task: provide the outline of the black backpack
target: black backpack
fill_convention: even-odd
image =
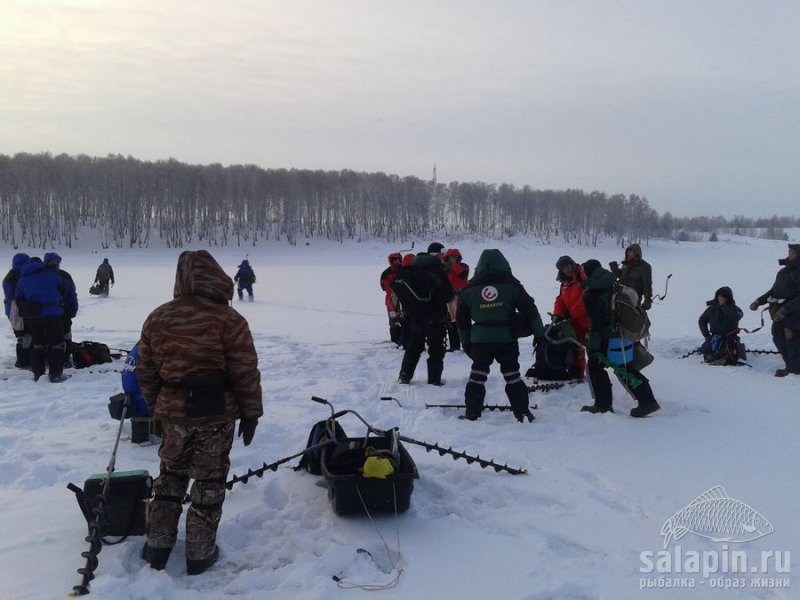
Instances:
[[[533,366],[526,372],[526,376],[541,380],[558,381],[568,380],[579,376],[576,372],[577,365],[575,344],[569,342],[553,343],[564,338],[574,336],[574,331],[567,320],[552,324],[548,324],[545,328],[545,338],[538,341],[535,351],[535,361]]]
[[[84,341],[79,343],[72,342],[71,351],[73,362],[75,368],[85,368],[94,365],[114,362],[109,348],[106,344],[96,342],[88,341]]]
[[[293,470],[298,471],[304,469],[310,473],[316,475],[322,475],[321,464],[322,448],[318,448],[303,455],[299,463]],[[313,426],[309,434],[306,448],[310,448],[331,439],[330,434],[330,423],[332,419],[327,419],[318,422]],[[334,433],[335,445],[345,440],[347,436],[345,432],[338,422],[335,422]]]

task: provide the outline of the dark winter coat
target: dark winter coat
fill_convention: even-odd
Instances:
[[[466,348],[473,343],[504,343],[517,342],[511,331],[512,314],[519,312],[530,324],[536,337],[543,337],[544,331],[540,315],[533,299],[526,291],[521,283],[514,277],[509,263],[499,249],[489,249],[482,252],[475,270],[475,275],[461,292],[456,317],[456,322],[462,342]]]
[[[641,304],[648,309],[652,301],[652,270],[651,265],[642,259],[642,251],[639,244],[632,244],[626,248],[626,256],[628,250],[632,250],[635,256],[633,260],[623,260],[621,269],[616,262],[610,263],[611,270],[619,279],[620,283],[630,287],[637,291]]]
[[[403,267],[391,285],[391,289],[395,292],[402,306],[406,320],[422,328],[426,328],[435,323],[445,323],[447,319],[447,304],[453,297],[453,292],[446,274],[440,261],[431,255],[421,255],[414,258],[410,267]]]
[[[589,329],[590,335],[586,345],[592,350],[604,350],[612,333],[611,297],[613,287],[616,277],[613,273],[598,266],[588,278],[584,285],[583,301],[589,321]]]
[[[108,281],[112,284],[116,283],[115,282],[113,269],[109,263],[108,259],[104,259],[103,263],[98,267],[96,274],[95,280],[101,284]]]
[[[699,318],[698,323],[702,336],[707,339],[714,335],[725,335],[737,331],[740,320],[743,316],[743,312],[735,303],[731,289],[728,287],[723,287],[717,290],[713,299],[707,302],[707,308]],[[720,296],[727,298],[726,304],[719,304],[717,299]]]
[[[20,308],[21,314],[25,314],[24,302],[32,312],[31,316],[41,317],[56,316],[62,316],[64,312],[63,303],[67,293],[66,286],[57,271],[46,268],[43,262],[37,258],[32,258],[24,265],[16,287],[16,302]]]
[[[139,361],[136,368],[136,375],[151,412],[156,419],[175,422],[203,423],[232,421],[240,417],[253,419],[262,416],[262,394],[257,356],[247,321],[228,304],[233,298],[233,281],[206,250],[182,252],[178,260],[173,300],[155,309],[147,318],[143,326],[139,344]],[[226,382],[224,415],[189,419],[186,415],[186,393],[181,385],[190,375],[224,374]]]
[[[239,266],[237,273],[234,278],[234,282],[238,282],[238,288],[250,288],[256,281],[256,277],[252,268],[247,260],[244,260]]]
[[[800,265],[796,261],[782,267],[778,272],[772,287],[755,301],[759,305],[766,304],[770,297],[783,302],[773,303],[774,309],[770,309],[770,314],[774,315],[778,308],[784,312],[785,316],[783,320],[784,326],[789,328],[796,334],[800,334]]]
[[[6,317],[11,318],[11,311],[12,305],[15,301],[17,283],[21,275],[22,267],[29,259],[29,255],[22,253],[17,253],[12,259],[12,267],[6,275],[2,284],[4,296],[4,310]]]

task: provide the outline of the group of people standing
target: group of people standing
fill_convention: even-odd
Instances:
[[[500,250],[483,250],[471,279],[458,249],[445,252],[442,244],[432,243],[425,253],[403,257],[397,252],[389,256],[390,266],[380,276],[389,318],[391,339],[405,349],[398,380],[402,384],[410,384],[423,351],[427,349],[427,384],[441,386],[446,335],[450,332],[450,350],[462,349],[473,361],[465,391],[466,419],[477,420],[483,411],[486,383],[492,362],[497,362],[506,383],[505,390],[515,417],[521,422],[535,419],[529,408],[527,385],[520,373],[518,338],[533,334],[535,343],[544,343],[544,327],[536,303],[513,273],[510,264]],[[579,346],[589,350],[588,375],[595,403],[582,409],[596,414],[612,410],[611,384],[605,369],[608,364],[598,358],[605,353],[611,333],[611,286],[617,280],[637,290],[642,306],[649,308],[652,302],[652,270],[641,257],[641,248],[635,244],[626,248],[626,257],[621,266],[615,262],[610,264],[611,271],[603,269],[598,261],[592,259],[581,266],[568,256],[561,257],[556,266],[561,287],[553,309],[554,319],[569,319],[573,326]],[[630,364],[619,368],[635,381],[636,386],[625,386],[640,403],[630,414],[640,418],[660,408],[645,377]],[[577,369],[579,379],[583,378],[586,360],[581,351]]]

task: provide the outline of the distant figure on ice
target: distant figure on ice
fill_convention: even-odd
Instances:
[[[16,357],[15,368],[29,369],[32,338],[30,331],[26,329],[24,321],[19,312],[16,300],[16,287],[24,265],[30,258],[26,253],[16,253],[12,259],[12,266],[3,280],[4,304],[5,315],[9,320],[16,339]]]
[[[517,311],[530,326],[536,339],[544,336],[543,325],[536,305],[521,283],[513,276],[510,265],[499,249],[487,249],[481,253],[473,277],[461,292],[457,314],[457,322],[464,351],[472,360],[471,372],[465,389],[466,419],[475,420],[481,417],[486,392],[485,387],[492,363],[497,360],[506,383],[505,391],[516,419],[521,422],[533,421],[534,417],[529,408],[528,391],[519,369],[519,344],[512,330],[512,320]]]
[[[613,412],[612,401],[612,386],[605,367],[613,367],[625,389],[637,400],[638,406],[629,411],[632,417],[644,417],[660,408],[654,396],[648,379],[629,362],[625,364],[614,364],[609,359],[609,342],[612,337],[612,311],[611,300],[613,286],[616,278],[614,274],[602,268],[599,261],[592,259],[582,264],[583,270],[587,277],[583,299],[590,325],[587,346],[588,358],[587,377],[595,404],[581,407],[581,411],[593,413]],[[625,382],[625,377],[629,377],[636,381]]]
[[[64,313],[62,317],[63,325],[65,348],[65,367],[72,367],[72,337],[71,333],[72,323],[78,312],[78,301],[76,287],[70,274],[61,268],[62,258],[56,252],[49,252],[44,255],[45,268],[56,272],[61,280],[63,302],[62,303]]]
[[[459,298],[459,295],[466,286],[469,278],[469,266],[462,262],[462,255],[458,249],[449,249],[445,252],[444,259],[444,264],[447,275],[454,293],[454,297],[448,304],[449,321],[448,326],[449,346],[447,351],[454,351],[459,350],[461,346],[458,331],[456,324],[456,315]]]
[[[96,290],[96,293],[102,297],[108,297],[109,293],[109,283],[112,288],[115,282],[113,269],[110,264],[108,258],[104,258],[96,273],[94,289]]]
[[[739,360],[745,360],[743,353],[743,347],[738,336],[740,319],[744,316],[742,310],[736,305],[731,288],[724,285],[716,291],[713,299],[707,302],[707,307],[697,321],[704,341],[701,347],[701,352],[706,362],[719,365],[732,364],[737,364]]]
[[[403,268],[400,275],[393,282],[391,287],[399,299],[404,311],[404,318],[408,328],[406,345],[398,381],[402,384],[410,384],[421,355],[427,345],[428,358],[427,363],[428,384],[441,386],[447,324],[447,304],[453,297],[452,289],[440,261],[430,254],[421,253],[412,260],[411,266]]]
[[[238,270],[233,280],[237,283],[237,292],[239,301],[243,300],[243,291],[246,290],[248,294],[248,300],[252,302],[254,298],[252,286],[256,281],[256,277],[252,268],[247,259],[244,259],[238,267]]]
[[[651,265],[642,259],[642,252],[640,244],[630,244],[625,251],[625,259],[620,267],[616,260],[609,263],[610,270],[617,277],[621,283],[634,289],[638,294],[641,307],[645,310],[650,310],[652,303],[652,270]]]
[[[398,346],[402,345],[401,336],[402,318],[401,309],[398,297],[392,289],[391,285],[400,271],[401,267],[402,255],[398,252],[394,252],[388,255],[389,266],[381,273],[380,280],[380,285],[385,294],[385,304],[387,311],[389,322],[389,326],[390,340]]]
[[[773,321],[772,326],[772,337],[775,345],[785,362],[785,367],[775,371],[775,377],[784,377],[789,374],[800,374],[800,244],[789,244],[788,257],[779,261],[780,269],[771,288],[752,303],[749,308],[754,311],[764,304],[769,304],[769,313]]]

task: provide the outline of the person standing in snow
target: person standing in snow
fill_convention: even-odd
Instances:
[[[581,407],[581,412],[600,413],[613,412],[612,401],[612,387],[606,368],[608,362],[605,358],[612,332],[612,314],[611,299],[613,286],[616,278],[614,274],[602,268],[599,261],[593,259],[583,263],[582,267],[587,279],[583,284],[585,288],[583,301],[589,320],[589,333],[587,341],[588,362],[587,369],[587,377],[595,404]],[[616,366],[624,373],[631,376],[639,382],[635,387],[620,380],[629,392],[636,398],[638,405],[629,412],[632,417],[644,417],[660,408],[654,396],[648,379],[629,364]]]
[[[528,389],[519,372],[519,344],[512,331],[512,321],[516,312],[529,324],[536,339],[542,338],[544,334],[542,322],[534,301],[519,281],[513,276],[510,265],[499,249],[487,249],[482,252],[475,269],[475,275],[461,292],[457,314],[457,324],[464,351],[472,360],[470,376],[465,388],[466,420],[476,420],[481,417],[486,392],[485,387],[491,365],[496,359],[506,383],[505,391],[516,419],[521,422],[535,420],[529,408]]]
[[[444,264],[447,275],[454,293],[454,297],[448,304],[449,321],[448,326],[449,346],[448,351],[454,351],[459,350],[461,345],[456,324],[456,317],[459,295],[461,291],[467,285],[469,277],[469,266],[462,262],[462,255],[458,249],[449,249],[445,252],[444,259]]]
[[[563,319],[568,319],[575,333],[577,341],[585,346],[588,327],[588,318],[583,301],[584,290],[581,284],[586,281],[586,277],[581,266],[576,263],[571,257],[566,255],[559,258],[555,265],[558,271],[557,279],[560,283],[560,289],[553,308],[553,322]],[[583,379],[585,370],[585,354],[579,346],[576,351],[575,376],[579,379]]]
[[[764,304],[769,304],[769,313],[772,318],[772,338],[785,363],[785,367],[775,371],[775,377],[784,377],[790,374],[800,374],[800,244],[789,244],[787,258],[778,260],[782,267],[778,272],[771,288],[751,303],[750,309],[754,311]]]
[[[413,259],[409,267],[404,267],[398,277],[392,282],[391,286],[401,303],[408,328],[406,346],[398,379],[400,384],[410,384],[422,353],[427,345],[428,358],[427,363],[428,384],[441,387],[447,322],[447,304],[453,297],[452,289],[440,261],[434,255],[422,253]]]
[[[243,291],[246,290],[248,294],[248,301],[252,302],[254,298],[252,286],[256,281],[256,277],[252,268],[247,259],[244,259],[238,267],[238,270],[233,280],[237,283],[237,292],[239,301],[243,300]]]
[[[380,280],[380,285],[385,295],[385,304],[387,311],[389,322],[389,326],[390,340],[398,346],[402,345],[401,333],[402,331],[402,317],[400,304],[396,294],[390,286],[397,276],[401,268],[402,255],[398,252],[394,252],[388,255],[389,266],[381,273]]]
[[[641,246],[635,243],[628,246],[625,251],[625,257],[620,268],[616,260],[609,263],[610,271],[619,279],[620,283],[636,290],[639,297],[639,303],[644,310],[650,310],[653,296],[652,289],[652,269],[650,264],[643,260]]]
[[[112,288],[115,282],[113,267],[112,269],[108,258],[105,258],[98,268],[96,273],[95,282],[99,292],[102,297],[108,297],[109,293],[109,283]]]
[[[16,253],[12,259],[12,267],[3,279],[4,305],[5,315],[9,320],[16,339],[16,357],[15,368],[29,369],[31,362],[30,352],[31,354],[32,336],[25,326],[24,319],[20,316],[16,300],[16,288],[23,267],[30,257],[24,253]]]
[[[35,382],[45,374],[49,364],[49,380],[55,384],[64,381],[63,371],[66,349],[64,338],[63,323],[65,298],[68,294],[64,281],[55,270],[47,269],[40,258],[34,256],[24,264],[16,289],[16,301],[19,311],[25,322],[25,327],[32,335],[31,365]]]
[[[176,541],[183,500],[190,480],[194,479],[190,492],[191,503],[186,516],[186,565],[189,576],[201,573],[215,563],[219,555],[216,537],[225,497],[225,483],[230,464],[229,455],[233,443],[235,420],[241,419],[238,433],[246,446],[250,444],[263,411],[258,359],[247,320],[229,305],[233,297],[234,282],[206,250],[182,252],[178,260],[173,300],[155,309],[146,319],[140,335],[138,364],[135,371],[150,414],[162,424],[162,434],[160,474],[153,484],[154,499],[150,502],[148,539],[142,550],[142,557],[155,569],[164,569]]]
[[[62,258],[56,252],[49,252],[44,255],[45,268],[56,272],[61,280],[63,294],[63,325],[65,349],[65,366],[72,367],[71,351],[72,349],[72,337],[71,333],[72,323],[78,312],[78,299],[75,284],[70,274],[61,268]]]

